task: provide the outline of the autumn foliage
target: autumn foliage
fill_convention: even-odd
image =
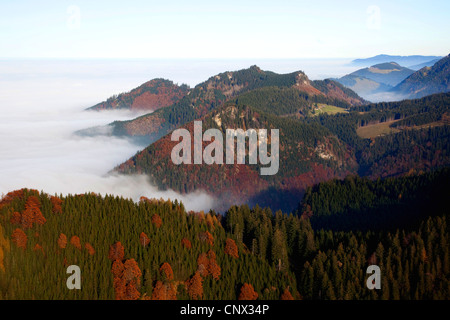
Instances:
[[[27,240],[28,240],[27,236],[23,230],[19,228],[15,229],[11,236],[12,240],[19,248],[26,249],[27,244]]]
[[[40,210],[40,199],[36,196],[32,195],[27,198],[25,205],[25,209],[22,213],[18,212],[14,212],[11,217],[10,222],[13,224],[21,225],[25,230],[33,227],[33,224],[43,225],[46,221],[45,217],[42,214]]]
[[[154,214],[151,219],[152,223],[158,228],[160,228],[162,224],[162,220],[160,216],[158,214]]]
[[[290,292],[288,288],[286,288],[282,294],[281,296],[281,300],[294,300],[294,299]]]
[[[169,263],[165,262],[160,268],[160,272],[164,280],[168,281],[172,281],[174,278],[173,270],[172,269]]]
[[[141,284],[141,279],[142,273],[135,259],[128,259],[123,262],[124,254],[124,246],[119,242],[117,242],[110,246],[109,255],[109,259],[113,261],[111,271],[113,275],[113,282],[116,300],[135,300],[139,299],[140,295],[139,289]]]
[[[187,249],[191,249],[192,248],[192,244],[191,243],[187,238],[183,238],[181,241],[182,246]]]
[[[82,249],[80,238],[77,236],[72,236],[71,240],[70,241],[71,244],[76,248],[80,250]]]
[[[66,248],[67,242],[67,236],[65,234],[61,233],[57,241],[59,248],[63,249]]]
[[[157,281],[152,293],[151,300],[177,300],[176,291],[176,287],[174,283],[164,283],[161,281]]]
[[[141,232],[140,237],[140,244],[145,247],[150,243],[150,240],[148,236],[143,232]]]
[[[203,286],[202,284],[203,280],[199,272],[196,272],[192,278],[186,282],[187,291],[189,295],[189,297],[193,300],[197,300],[202,298],[203,296]]]
[[[219,265],[217,264],[215,252],[211,250],[209,250],[207,254],[205,253],[200,254],[197,260],[197,263],[198,267],[197,272],[203,277],[207,277],[208,275],[212,275],[215,280],[219,279],[221,273],[221,269]]]
[[[112,261],[118,260],[122,261],[124,258],[124,248],[121,242],[116,242],[116,243],[110,246],[108,258]]]
[[[233,239],[227,238],[225,248],[225,253],[234,258],[238,258],[239,257],[238,253],[238,249],[236,244],[234,240]]]
[[[241,289],[240,294],[238,298],[238,300],[255,300],[258,298],[258,294],[257,293],[254,289],[252,285],[245,282]]]
[[[91,244],[89,243],[85,243],[85,249],[87,250],[88,254],[92,256],[93,255],[95,254],[95,250]]]
[[[214,238],[210,232],[206,231],[206,232],[199,233],[199,235],[198,236],[201,241],[205,241],[206,242],[210,245],[213,246],[214,244]]]
[[[55,196],[51,196],[50,198],[52,205],[52,212],[57,214],[61,214],[62,213],[62,209],[61,204],[62,206],[62,200],[59,198]]]

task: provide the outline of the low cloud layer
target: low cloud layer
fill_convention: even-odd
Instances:
[[[108,124],[113,121],[131,119],[139,115],[128,111],[94,112],[83,111],[89,104],[82,105],[82,101],[92,98],[95,87],[89,89],[91,82],[82,82],[72,90],[73,81],[70,77],[63,79],[27,79],[10,81],[0,81],[2,87],[0,97],[0,195],[23,187],[37,189],[52,194],[74,194],[90,192],[123,196],[137,201],[142,195],[151,198],[180,199],[189,210],[209,210],[215,203],[208,195],[200,193],[180,195],[172,191],[161,191],[150,184],[146,176],[123,176],[108,175],[109,171],[135,154],[143,146],[138,146],[126,139],[104,136],[84,137],[73,134],[77,130]],[[81,95],[84,89],[85,94]]]

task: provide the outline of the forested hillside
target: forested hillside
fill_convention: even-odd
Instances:
[[[274,72],[261,70],[258,66],[251,66],[250,68],[234,71],[223,72],[214,76],[190,89],[182,86],[177,89],[182,95],[173,96],[174,102],[158,109],[152,113],[146,114],[135,119],[127,121],[116,121],[108,125],[106,130],[116,136],[122,136],[131,137],[136,140],[146,142],[147,146],[174,129],[201,117],[223,105],[227,102],[245,93],[263,88],[274,87],[281,90],[292,88],[303,96],[302,100],[317,96],[320,101],[347,107],[362,104],[366,102],[351,90],[332,80],[310,81],[303,71],[280,74]],[[146,94],[147,90],[143,84],[144,89],[137,88],[129,93],[121,94],[93,107],[94,109],[99,110],[105,107],[129,105],[130,98],[140,93],[139,99],[144,102],[148,100],[142,98],[141,90]],[[90,135],[98,133],[104,134],[104,128],[90,128],[86,130],[81,130],[80,133]],[[164,95],[166,91],[157,92],[153,86],[151,92],[156,92],[152,100],[159,99],[168,101]],[[147,83],[154,83],[158,83],[162,80],[155,79]],[[164,83],[169,82],[165,79]]]
[[[161,189],[172,189],[184,194],[201,189],[218,198],[215,209],[224,210],[231,205],[239,203],[257,204],[289,212],[296,207],[298,200],[309,186],[335,177],[342,178],[349,174],[357,174],[375,179],[426,171],[450,165],[450,129],[448,125],[450,94],[438,94],[419,99],[396,102],[371,104],[344,109],[338,102],[321,95],[311,96],[292,88],[267,87],[258,89],[242,94],[202,117],[203,131],[215,127],[225,134],[227,128],[280,129],[280,147],[279,170],[275,176],[259,176],[260,165],[237,165],[198,165],[174,165],[171,160],[171,151],[178,142],[171,141],[171,135],[166,135],[119,166],[114,170],[123,174],[145,174]],[[335,114],[317,113],[318,106],[336,103],[341,111]],[[361,137],[358,130],[373,127],[373,134],[368,137]],[[393,133],[384,135],[378,128],[388,123]],[[193,122],[183,126],[193,133]],[[208,144],[204,142],[203,149]]]
[[[90,194],[62,196],[53,196],[34,190],[23,189],[12,192],[3,197],[0,203],[0,299],[289,299],[449,299],[450,269],[447,209],[431,202],[439,200],[442,193],[429,197],[423,197],[418,191],[430,188],[435,191],[443,180],[448,182],[449,172],[447,168],[435,173],[374,183],[349,178],[341,182],[336,181],[320,185],[310,190],[301,205],[302,215],[286,214],[257,206],[251,209],[246,205],[230,207],[223,216],[213,212],[186,212],[182,203],[143,198],[137,203],[123,198]],[[314,217],[333,215],[342,208],[349,207],[353,214],[363,214],[369,209],[372,218],[386,210],[395,211],[402,203],[402,199],[412,204],[420,204],[419,211],[412,222],[405,218],[401,224],[380,230],[349,231],[311,228]],[[369,264],[378,264],[382,271],[382,290],[370,290],[365,287],[366,269]],[[69,265],[79,265],[82,277],[82,290],[68,290],[66,286],[67,275],[66,270]],[[351,190],[350,197],[354,200],[347,203],[338,194],[355,186],[366,185],[360,197]],[[369,200],[381,194],[386,196],[380,200]],[[324,211],[327,203],[334,203],[328,211]],[[388,200],[387,195],[395,195],[396,199]],[[393,189],[400,192],[401,196],[389,191]],[[343,212],[342,217],[345,221],[347,213]]]

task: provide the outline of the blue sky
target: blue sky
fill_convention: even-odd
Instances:
[[[372,56],[380,53],[404,55],[447,55],[450,51],[450,18],[450,1],[310,1],[244,1],[133,1],[95,0],[49,1],[1,0],[0,5],[0,58],[7,58],[325,58],[347,58]]]

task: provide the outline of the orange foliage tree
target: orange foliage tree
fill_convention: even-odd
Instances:
[[[256,300],[258,297],[258,295],[251,284],[244,283],[244,284],[241,288],[240,294],[238,298],[238,300]]]
[[[25,209],[23,213],[22,214],[22,225],[25,229],[32,228],[34,222],[35,224],[41,225],[45,224],[46,220],[41,211],[40,210],[40,201],[38,197],[36,196],[29,196],[25,204]]]
[[[135,259],[128,259],[123,263],[120,259],[115,259],[112,264],[113,282],[116,300],[135,300],[139,299],[140,295],[139,289],[140,287],[142,273]],[[119,242],[110,247],[110,259],[113,257],[124,256],[120,254],[123,248]],[[118,248],[119,254],[116,253]],[[120,246],[116,245],[120,244]]]
[[[148,236],[143,232],[141,232],[140,237],[140,244],[145,248],[150,242],[150,240]]]
[[[187,238],[183,238],[181,241],[182,246],[186,248],[186,249],[190,249],[192,248],[192,244],[191,243]]]
[[[14,212],[11,217],[10,222],[12,224],[21,224],[21,214],[18,212]]]
[[[212,275],[215,280],[219,279],[221,273],[221,269],[219,265],[217,264],[215,252],[213,250],[209,250],[207,254],[205,253],[201,253],[198,258],[197,261],[198,268],[197,270],[202,277],[207,277],[208,275]]]
[[[220,276],[221,272],[221,268],[220,267],[217,263],[216,260],[216,256],[214,252],[215,251],[209,250],[208,253],[208,272],[212,275],[215,280],[218,280]]]
[[[160,216],[158,214],[154,214],[151,219],[152,223],[158,228],[160,228],[162,224],[162,220]]]
[[[211,233],[210,234],[207,230],[206,232],[203,232],[198,235],[200,240],[203,241],[207,242],[209,245],[213,246],[214,244],[214,238]]]
[[[294,299],[290,292],[288,288],[286,288],[281,296],[281,300],[294,300]]]
[[[238,253],[238,249],[236,244],[234,240],[229,238],[227,238],[226,243],[225,250],[224,252],[230,256],[234,258],[238,258],[239,257]]]
[[[62,209],[61,204],[62,206],[62,200],[59,198],[55,196],[51,196],[50,198],[52,206],[52,212],[57,214],[61,214],[62,213]]]
[[[168,281],[172,281],[174,278],[173,270],[172,269],[169,263],[165,262],[160,268],[160,272],[163,277],[164,280]]]
[[[61,233],[57,241],[59,247],[62,249],[66,248],[67,242],[67,238],[65,234]]]
[[[203,280],[199,272],[196,272],[192,278],[186,282],[187,291],[189,295],[192,300],[197,300],[202,298],[203,296],[203,287],[202,282]]]
[[[165,284],[161,281],[157,281],[157,282],[152,292],[151,300],[177,300],[176,293],[176,288],[175,284],[171,283],[167,283]]]
[[[209,272],[208,271],[208,267],[209,261],[207,256],[206,253],[201,253],[198,258],[197,261],[198,268],[197,270],[200,274],[203,278],[204,277],[208,276]]]
[[[122,278],[125,267],[122,261],[118,260],[115,260],[112,265],[112,269],[111,269],[114,278]]]
[[[88,252],[88,254],[92,256],[93,255],[95,254],[95,250],[91,244],[89,243],[85,243],[85,248]]]
[[[124,248],[121,242],[116,242],[116,243],[110,246],[108,258],[112,261],[118,260],[122,261],[124,258]]]
[[[28,240],[27,236],[23,230],[19,228],[15,229],[11,236],[12,240],[19,248],[26,249],[27,244],[27,240]]]
[[[80,250],[82,249],[81,242],[79,237],[74,235],[71,239],[70,242],[74,247]]]

